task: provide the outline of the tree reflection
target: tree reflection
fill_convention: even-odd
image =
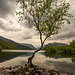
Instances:
[[[59,52],[55,52],[45,51],[45,55],[46,57],[58,59],[59,58],[71,58],[73,63],[74,61],[75,63],[75,53],[69,53]]]

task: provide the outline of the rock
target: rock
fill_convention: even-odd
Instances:
[[[34,69],[39,70],[39,67],[38,66]]]
[[[59,75],[60,73],[58,71],[54,70],[50,70],[48,71],[51,75],[55,75],[55,74]]]
[[[23,75],[23,73],[19,73],[16,75]]]
[[[43,69],[43,68],[41,69],[45,71],[47,69]]]
[[[18,68],[24,68],[22,66],[18,65],[16,66],[14,66],[13,69]]]
[[[30,72],[27,71],[25,72],[26,67],[23,67],[19,65],[13,67],[9,66],[11,67],[5,67],[7,68],[4,67],[0,68],[0,75],[59,75],[58,70],[57,72],[56,70],[51,70],[47,68],[48,69],[41,68],[37,66],[33,68],[30,68],[29,70]],[[69,74],[62,73],[60,75],[67,75]]]
[[[36,75],[36,73],[40,75],[43,71],[41,70],[36,70],[35,73]]]
[[[13,70],[6,69],[5,72],[9,73],[10,72]]]
[[[24,74],[29,75],[30,75],[30,72],[27,72]]]
[[[3,70],[5,70],[5,67],[0,68]]]
[[[35,75],[39,75],[37,72]]]
[[[40,75],[42,73],[39,71],[35,71],[35,75],[36,73]]]
[[[51,70],[48,68],[45,70],[48,72]]]
[[[41,74],[42,75],[52,75],[46,71]]]
[[[6,67],[6,69],[10,69],[11,70],[12,69],[11,65],[10,67]]]
[[[33,68],[28,69],[31,71],[32,71],[35,69]]]
[[[62,75],[67,75],[69,74],[61,73],[63,74],[59,74]]]

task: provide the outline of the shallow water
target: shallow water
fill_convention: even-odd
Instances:
[[[64,57],[60,58],[56,58],[54,57],[50,58],[45,56],[44,52],[40,52],[36,53],[36,55],[33,60],[33,63],[40,66],[41,67],[46,68],[55,69],[61,72],[67,73],[71,73],[69,74],[74,75],[75,73],[75,64],[72,59],[73,58],[62,58]],[[26,63],[28,58],[33,52],[32,50],[31,52],[27,52],[27,54],[19,56],[7,61],[0,63],[0,67],[4,67],[3,66],[5,67],[19,65],[25,65],[25,63]],[[27,51],[28,51],[28,50],[27,49]]]

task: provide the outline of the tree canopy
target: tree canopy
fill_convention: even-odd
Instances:
[[[64,0],[61,0],[58,4],[58,1],[56,0],[16,0],[17,4],[18,3],[20,2],[20,6],[21,4],[20,8],[23,9],[15,14],[19,15],[19,21],[23,21],[24,19],[28,21],[29,27],[30,27],[34,26],[39,33],[41,33],[41,35],[43,35],[47,37],[50,37],[52,35],[57,34],[59,29],[60,29],[62,24],[64,24],[65,20],[66,20],[69,25],[70,23],[69,18],[73,16],[72,15],[68,13],[69,7],[71,5]]]

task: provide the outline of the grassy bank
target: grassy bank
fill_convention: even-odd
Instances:
[[[2,62],[6,60],[9,60],[13,58],[27,53],[23,52],[2,52],[0,55],[0,62]]]

